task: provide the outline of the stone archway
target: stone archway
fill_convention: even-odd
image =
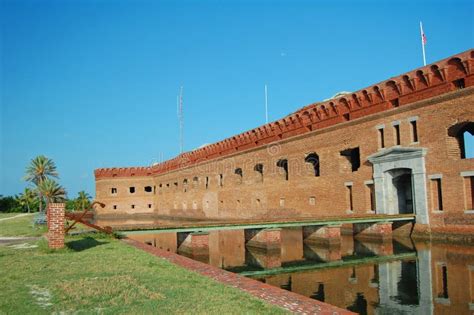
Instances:
[[[395,147],[375,153],[367,158],[373,165],[373,172],[376,206],[376,212],[382,214],[416,213],[416,223],[429,224],[429,218],[427,204],[426,179],[425,161],[424,157],[427,151],[425,148],[414,148]]]

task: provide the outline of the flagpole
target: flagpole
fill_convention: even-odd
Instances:
[[[424,34],[422,26],[422,22],[420,20],[420,31],[422,48],[423,58],[423,63],[425,67],[426,65],[426,60],[425,49],[425,45]]]

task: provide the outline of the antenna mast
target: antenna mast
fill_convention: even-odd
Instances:
[[[177,97],[178,117],[179,121],[180,139],[179,138],[180,144],[180,154],[183,153],[183,140],[184,136],[183,131],[184,124],[183,109],[183,85],[182,87],[181,85],[179,94]]]
[[[265,83],[265,115],[266,123],[268,123],[268,99],[267,90],[267,86]]]

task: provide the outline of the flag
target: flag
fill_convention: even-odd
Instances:
[[[423,65],[426,66],[426,59],[425,50],[425,46],[427,42],[427,40],[424,32],[423,30],[422,23],[420,20],[420,29],[422,45],[423,61]]]
[[[422,24],[420,21],[420,28],[421,34],[422,44],[425,45],[426,45],[427,41],[426,36],[423,30]]]

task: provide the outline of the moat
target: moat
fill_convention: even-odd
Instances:
[[[474,310],[474,246],[469,246],[424,242],[415,242],[410,238],[395,238],[388,242],[370,242],[357,239],[350,235],[342,235],[342,242],[338,246],[311,244],[303,241],[302,227],[281,228],[281,245],[277,248],[262,248],[246,244],[246,230],[217,230],[206,232],[208,246],[195,248],[182,246],[184,237],[176,232],[166,232],[151,234],[131,234],[129,237],[155,247],[180,254],[205,263],[252,278],[271,285],[362,314],[443,314],[449,312],[453,314],[472,314]]]

